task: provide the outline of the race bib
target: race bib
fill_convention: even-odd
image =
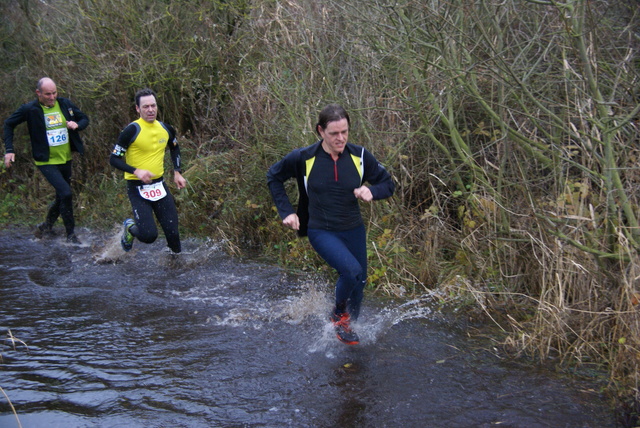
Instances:
[[[139,192],[141,196],[145,199],[152,201],[156,201],[164,198],[167,194],[162,181],[151,184],[143,185],[138,187]]]
[[[68,143],[68,132],[66,128],[58,128],[60,129],[47,130],[47,138],[49,146],[58,146],[63,145]]]

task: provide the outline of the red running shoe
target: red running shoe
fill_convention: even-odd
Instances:
[[[332,313],[330,319],[333,324],[335,328],[337,338],[342,342],[349,345],[355,345],[359,343],[359,338],[357,334],[351,329],[350,324],[350,315],[347,313],[338,314]]]

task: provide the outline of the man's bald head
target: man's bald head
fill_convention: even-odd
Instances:
[[[40,103],[41,104],[47,107],[54,107],[57,96],[57,88],[55,82],[51,79],[47,77],[43,77],[38,81],[36,90],[36,94]]]

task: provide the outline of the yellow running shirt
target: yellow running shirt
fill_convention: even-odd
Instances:
[[[164,173],[164,156],[169,137],[169,133],[162,125],[160,121],[156,120],[152,123],[150,123],[141,118],[133,122],[138,125],[140,130],[134,141],[128,147],[125,155],[126,163],[137,169],[142,169],[149,170],[153,175],[153,179],[162,177]],[[126,180],[138,180],[138,177],[125,171],[124,175]]]

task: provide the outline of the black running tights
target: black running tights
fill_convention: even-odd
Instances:
[[[128,196],[132,206],[135,224],[129,231],[139,240],[145,243],[151,243],[155,241],[158,236],[158,232],[153,215],[157,218],[164,233],[169,247],[173,252],[178,253],[181,251],[181,246],[178,225],[178,214],[173,197],[169,191],[168,186],[163,182],[167,195],[163,198],[157,201],[150,201],[143,198],[138,191],[138,187],[135,183],[129,182],[127,188]]]
[[[73,207],[71,183],[72,167],[72,161],[58,165],[39,165],[38,168],[50,184],[54,187],[56,194],[55,200],[50,205],[46,219],[46,223],[52,226],[60,215],[62,218],[66,231],[67,235],[74,233],[75,223],[73,213]]]

